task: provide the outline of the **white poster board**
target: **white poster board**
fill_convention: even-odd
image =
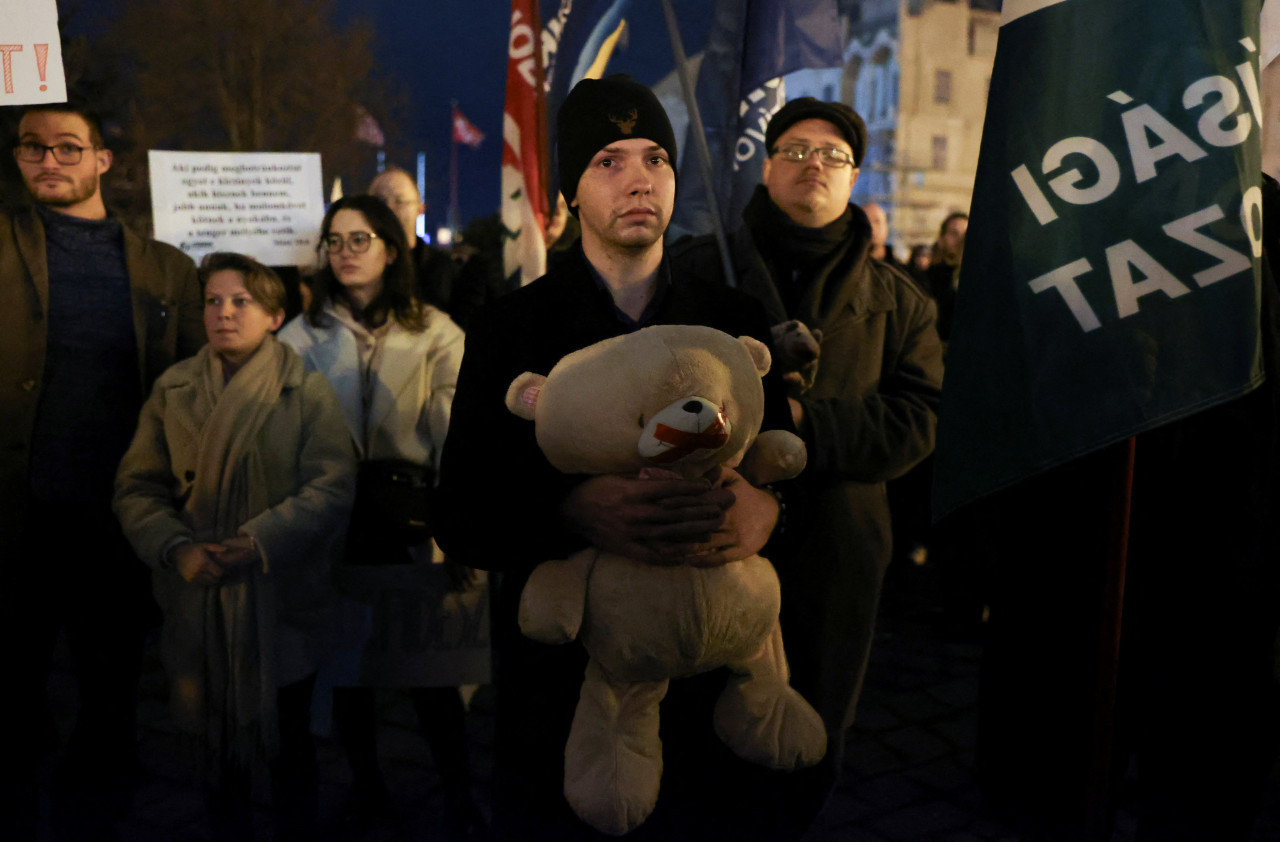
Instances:
[[[58,24],[57,0],[0,0],[0,106],[65,102],[67,98]]]
[[[322,192],[321,161],[319,153],[246,153],[149,151],[149,164],[155,238],[175,246],[197,261],[211,251],[230,251],[246,254],[269,266],[303,266],[314,262],[319,229],[325,210]]]

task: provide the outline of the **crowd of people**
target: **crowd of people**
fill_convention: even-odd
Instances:
[[[760,768],[734,755],[712,731],[712,709],[728,677],[724,669],[672,681],[661,706],[663,787],[655,811],[628,838],[663,840],[800,840],[837,784],[873,640],[881,587],[897,542],[946,539],[948,554],[981,529],[931,530],[917,494],[889,496],[889,483],[928,471],[968,216],[948,215],[929,254],[897,260],[884,207],[849,202],[869,142],[863,119],[847,105],[800,97],[770,119],[760,184],[728,240],[730,280],[715,237],[664,240],[677,192],[675,132],[653,92],[623,75],[578,83],[556,114],[564,231],[545,277],[499,297],[484,261],[460,264],[413,233],[423,202],[407,172],[387,168],[364,193],[334,201],[321,222],[317,269],[305,275],[304,311],[286,323],[287,290],[275,271],[242,254],[210,253],[198,266],[171,246],[137,237],[108,214],[99,183],[113,160],[93,111],[73,104],[28,107],[13,147],[32,205],[0,212],[1,369],[8,375],[0,405],[0,548],[12,562],[1,615],[17,724],[0,783],[5,839],[37,839],[42,827],[35,770],[50,747],[43,695],[55,641],[65,628],[80,692],[76,727],[54,770],[51,822],[60,839],[109,840],[140,776],[134,710],[144,636],[157,624],[173,723],[204,791],[214,839],[252,839],[254,774],[269,770],[277,840],[319,839],[314,711],[329,710],[352,774],[347,816],[367,823],[388,805],[375,737],[377,693],[406,687],[444,785],[445,831],[452,839],[565,840],[606,838],[578,818],[563,797],[565,748],[587,660],[581,645],[545,646],[520,633],[521,589],[536,565],[593,546],[651,564],[714,567],[762,553],[776,565],[791,683],[822,716],[829,750],[819,765],[791,772]],[[1161,571],[1143,569],[1120,745],[1139,757],[1152,839],[1242,839],[1280,737],[1274,650],[1280,618],[1273,525],[1271,391],[1204,421],[1259,454],[1240,481],[1239,518],[1216,629],[1176,650],[1160,642],[1189,605]],[[660,324],[703,324],[772,345],[796,321],[810,330],[818,349],[799,377],[765,376],[765,427],[800,435],[809,463],[799,478],[758,488],[729,466],[699,479],[564,475],[546,461],[530,425],[503,409],[509,385],[524,371],[545,374],[564,356],[599,341]],[[991,600],[996,657],[984,679],[999,717],[984,719],[986,778],[993,800],[1023,812],[1032,833],[1060,832],[1075,820],[1021,772],[1075,748],[1040,736],[1053,730],[1050,674],[1016,680],[1048,617],[1063,621],[1093,579],[1072,576],[1071,559],[1099,552],[1087,529],[1061,541],[1063,494],[1038,486],[1017,499],[998,499],[975,517],[1003,531],[994,554],[1009,574]],[[402,581],[445,583],[420,589],[423,601],[486,588],[492,593],[492,673],[496,704],[492,810],[475,802],[467,761],[465,706],[458,688],[413,665],[391,682],[369,663],[370,637],[390,607],[367,596],[389,569]],[[1179,675],[1212,674],[1187,700],[1232,708],[1232,738],[1215,748],[1203,724],[1175,737],[1188,704],[1166,705]],[[1138,505],[1148,551],[1184,571],[1213,551],[1207,542],[1148,539],[1165,516],[1146,485]],[[1171,432],[1150,448],[1167,471],[1191,446]],[[1227,647],[1233,656],[1176,669],[1177,650],[1218,656]],[[1057,635],[1066,667],[1086,629]],[[1249,763],[1219,764],[1247,747]],[[1028,572],[1042,556],[1054,574]],[[1269,350],[1280,330],[1264,324]],[[1169,749],[1186,744],[1193,764]],[[1213,818],[1229,803],[1233,822]]]

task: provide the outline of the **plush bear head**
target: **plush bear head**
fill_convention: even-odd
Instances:
[[[658,325],[600,342],[564,357],[546,377],[528,372],[514,380],[505,399],[510,411],[535,423],[537,443],[552,465],[562,472],[582,474],[636,473],[645,468],[664,468],[694,478],[720,465],[737,466],[757,436],[763,417],[764,396],[761,379],[771,365],[769,348],[751,337],[734,338],[718,330],[702,326]]]

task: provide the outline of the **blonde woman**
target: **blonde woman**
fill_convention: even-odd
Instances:
[[[208,778],[210,813],[216,840],[252,838],[251,773],[257,760],[270,760],[278,810],[276,839],[310,839],[316,810],[316,758],[309,732],[311,692],[329,641],[333,596],[330,579],[352,500],[355,464],[352,443],[332,388],[322,376],[306,372],[299,355],[271,335],[284,319],[284,286],[271,270],[240,254],[216,253],[206,257],[200,268],[208,343],[195,357],[171,367],[159,378],[141,413],[137,433],[118,470],[114,506],[124,531],[140,558],[154,569],[154,589],[164,614],[160,652],[169,678],[171,714]]]

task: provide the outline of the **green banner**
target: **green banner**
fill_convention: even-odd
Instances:
[[[1259,43],[1260,0],[1006,0],[984,131],[945,377],[937,447],[934,506],[937,516],[1020,479],[1121,439],[1241,395],[1262,382],[1258,313],[1261,242]]]

